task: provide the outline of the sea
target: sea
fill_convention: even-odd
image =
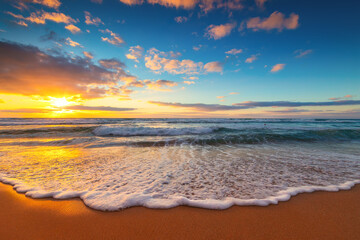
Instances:
[[[360,119],[160,119],[29,119],[0,119],[0,182],[13,185],[16,191],[32,198],[47,198],[62,199],[79,198],[90,208],[105,211],[114,211],[135,206],[143,206],[149,208],[170,208],[182,205],[211,209],[225,209],[235,205],[252,205],[265,206],[288,200],[297,193],[320,191],[335,191],[349,189],[360,181]]]

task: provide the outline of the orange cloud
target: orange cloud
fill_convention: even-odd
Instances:
[[[143,82],[148,88],[149,89],[159,91],[171,91],[171,89],[169,89],[169,87],[173,87],[178,85],[178,83],[172,81],[166,80],[158,80],[154,81],[148,80],[144,80]]]
[[[246,63],[251,63],[256,60],[257,60],[257,58],[258,54],[254,55],[253,55],[245,60]]]
[[[45,97],[50,96],[54,97],[75,96],[83,98],[97,98],[109,95],[125,94],[128,89],[122,85],[127,78],[134,77],[126,73],[121,67],[126,67],[119,62],[116,69],[95,65],[84,59],[79,57],[71,58],[63,56],[52,56],[47,54],[32,46],[5,42],[0,42],[0,69],[7,69],[7,71],[0,71],[0,93],[25,95],[30,96],[40,96]]]
[[[281,70],[285,67],[285,64],[277,64],[273,66],[271,70],[272,73],[277,72]]]
[[[127,58],[133,60],[137,62],[139,62],[139,60],[137,59],[141,58],[144,50],[141,46],[137,45],[138,46],[134,46],[130,47],[129,52],[126,56]]]
[[[65,29],[69,30],[71,33],[75,34],[81,32],[81,30],[79,28],[72,24],[65,26]]]
[[[128,5],[138,5],[143,3],[145,1],[141,0],[120,0],[120,2],[121,2]]]
[[[23,9],[28,9],[27,5],[26,4],[28,3],[39,4],[47,7],[50,8],[58,9],[61,4],[62,3],[58,0],[15,0],[15,1],[17,5],[15,5],[18,9],[22,10]]]
[[[198,1],[192,0],[148,0],[148,3],[153,4],[157,4],[168,7],[182,8],[187,9],[191,9],[195,7],[197,2]]]
[[[183,83],[188,85],[195,84],[195,82],[193,81],[183,81]]]
[[[100,30],[100,32],[105,33],[106,33],[110,34],[112,38],[102,37],[101,36],[102,41],[104,41],[114,45],[120,45],[124,43],[125,43],[123,39],[117,34],[108,29],[104,30]]]
[[[253,18],[249,19],[246,23],[247,28],[252,29],[255,31],[262,30],[267,30],[278,29],[276,30],[281,31],[284,29],[296,29],[299,25],[298,21],[299,19],[299,15],[292,13],[290,15],[287,19],[284,14],[279,12],[275,11],[267,18],[262,19],[258,17]]]
[[[25,20],[33,23],[40,24],[45,24],[47,20],[56,22],[57,23],[63,23],[67,24],[74,23],[77,21],[72,18],[71,17],[59,12],[52,12],[39,11],[35,12],[32,12],[29,17],[23,17],[25,16],[15,14],[10,12],[5,12],[15,18]]]
[[[93,59],[93,54],[89,52],[85,51],[83,51],[84,56],[90,59]]]
[[[226,23],[228,24],[218,25],[211,25],[207,27],[206,31],[205,36],[207,36],[216,40],[224,37],[230,34],[232,30],[236,27],[236,23]]]
[[[244,51],[241,49],[235,49],[235,48],[230,50],[224,53],[228,54],[235,55],[242,53]]]
[[[89,12],[85,11],[84,14],[85,12],[85,23],[88,25],[94,25],[99,26],[100,24],[104,25],[104,24],[100,18],[96,17],[92,17],[92,16]]]
[[[78,47],[76,46],[82,47],[82,45],[74,41],[69,37],[67,39],[66,37],[66,42],[64,43],[73,47]]]
[[[27,27],[29,25],[27,23],[21,20],[19,21],[15,21],[15,23],[21,26]]]

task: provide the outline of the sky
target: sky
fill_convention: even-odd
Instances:
[[[286,0],[76,0],[0,0],[0,118],[26,117],[77,118],[85,117],[138,118],[145,117],[176,118],[196,118],[205,117],[230,118],[360,118],[360,15],[360,2],[355,0],[303,1]]]

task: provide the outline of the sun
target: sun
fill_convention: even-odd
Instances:
[[[65,97],[61,98],[50,97],[51,101],[50,99],[51,106],[52,105],[59,108],[66,106],[71,104],[72,103],[68,101]]]

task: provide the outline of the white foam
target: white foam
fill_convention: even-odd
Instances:
[[[80,198],[89,207],[97,210],[106,211],[114,211],[135,206],[141,206],[149,208],[166,209],[183,205],[201,208],[223,210],[235,205],[242,206],[266,206],[284,201],[288,201],[291,197],[301,193],[308,193],[318,191],[328,191],[332,192],[351,189],[356,184],[360,184],[360,180],[347,181],[347,182],[337,185],[319,186],[305,186],[288,188],[284,190],[277,192],[276,195],[260,199],[249,199],[227,198],[221,200],[215,199],[193,200],[180,196],[175,195],[166,199],[156,198],[156,194],[142,194],[138,193],[128,194],[116,194],[105,191],[52,191],[48,192],[40,189],[40,188],[29,187],[17,180],[4,177],[5,176],[0,175],[0,181],[4,183],[12,185],[17,192],[22,193],[31,198],[46,198],[51,197],[55,199],[61,199]]]

